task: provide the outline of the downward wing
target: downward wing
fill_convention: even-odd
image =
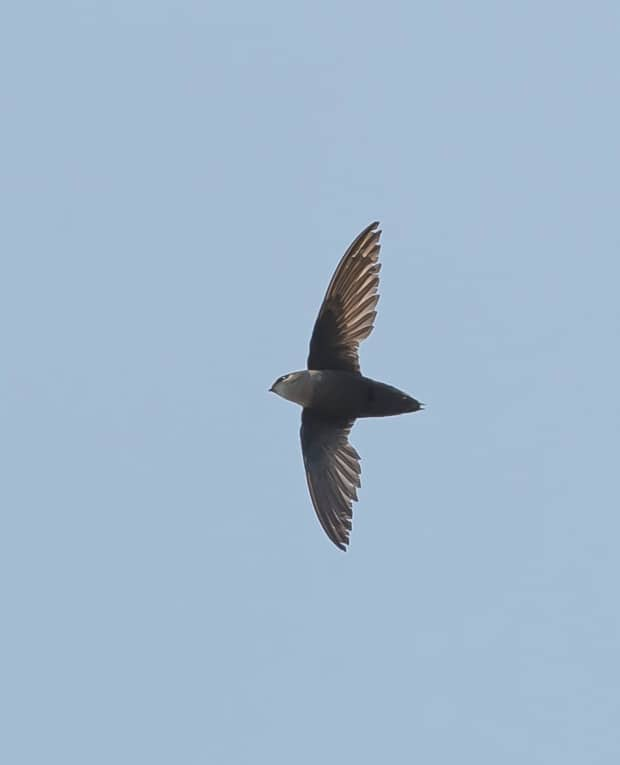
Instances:
[[[360,486],[360,458],[356,451],[348,442],[348,436],[354,421],[350,420],[322,417],[308,408],[302,411],[301,441],[304,463],[309,491],[318,519],[330,539],[342,550],[346,550],[352,525],[352,502],[357,500],[356,488]]]

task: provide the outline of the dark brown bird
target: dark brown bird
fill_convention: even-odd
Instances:
[[[329,284],[313,330],[306,370],[290,373],[277,379],[269,390],[302,406],[301,443],[309,492],[320,523],[330,539],[342,550],[346,550],[352,525],[352,502],[357,500],[356,490],[360,485],[360,456],[347,440],[355,419],[362,417],[381,417],[418,411],[422,404],[397,388],[362,376],[359,363],[358,346],[372,331],[378,302],[380,234],[379,223],[374,222],[361,232],[344,254]]]

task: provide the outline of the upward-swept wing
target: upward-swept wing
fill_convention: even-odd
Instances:
[[[314,327],[310,343],[308,369],[330,369],[360,373],[358,351],[359,343],[371,333],[376,313],[375,308],[379,298],[378,293],[380,264],[378,260],[380,247],[379,240],[381,233],[378,222],[372,222],[352,243],[343,256],[329,284]]]

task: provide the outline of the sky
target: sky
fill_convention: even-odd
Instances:
[[[0,519],[0,666],[1,762],[21,764],[279,765],[347,762],[608,765],[620,762],[619,454],[620,8],[615,2],[281,3],[64,0],[8,4],[0,22],[1,163],[0,186]],[[325,537],[311,508],[300,455],[298,407],[267,392],[276,377],[305,366],[311,328],[331,274],[349,241],[375,218],[383,224],[381,297],[375,330],[360,350],[363,373],[400,387],[427,405],[419,414],[358,422],[350,437],[362,458],[362,479],[349,552],[342,554]]]

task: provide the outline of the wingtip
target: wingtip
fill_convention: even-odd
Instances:
[[[377,229],[380,225],[380,221],[376,220],[365,227],[359,235],[359,237],[362,237]],[[382,232],[380,230],[376,232],[379,234]]]

